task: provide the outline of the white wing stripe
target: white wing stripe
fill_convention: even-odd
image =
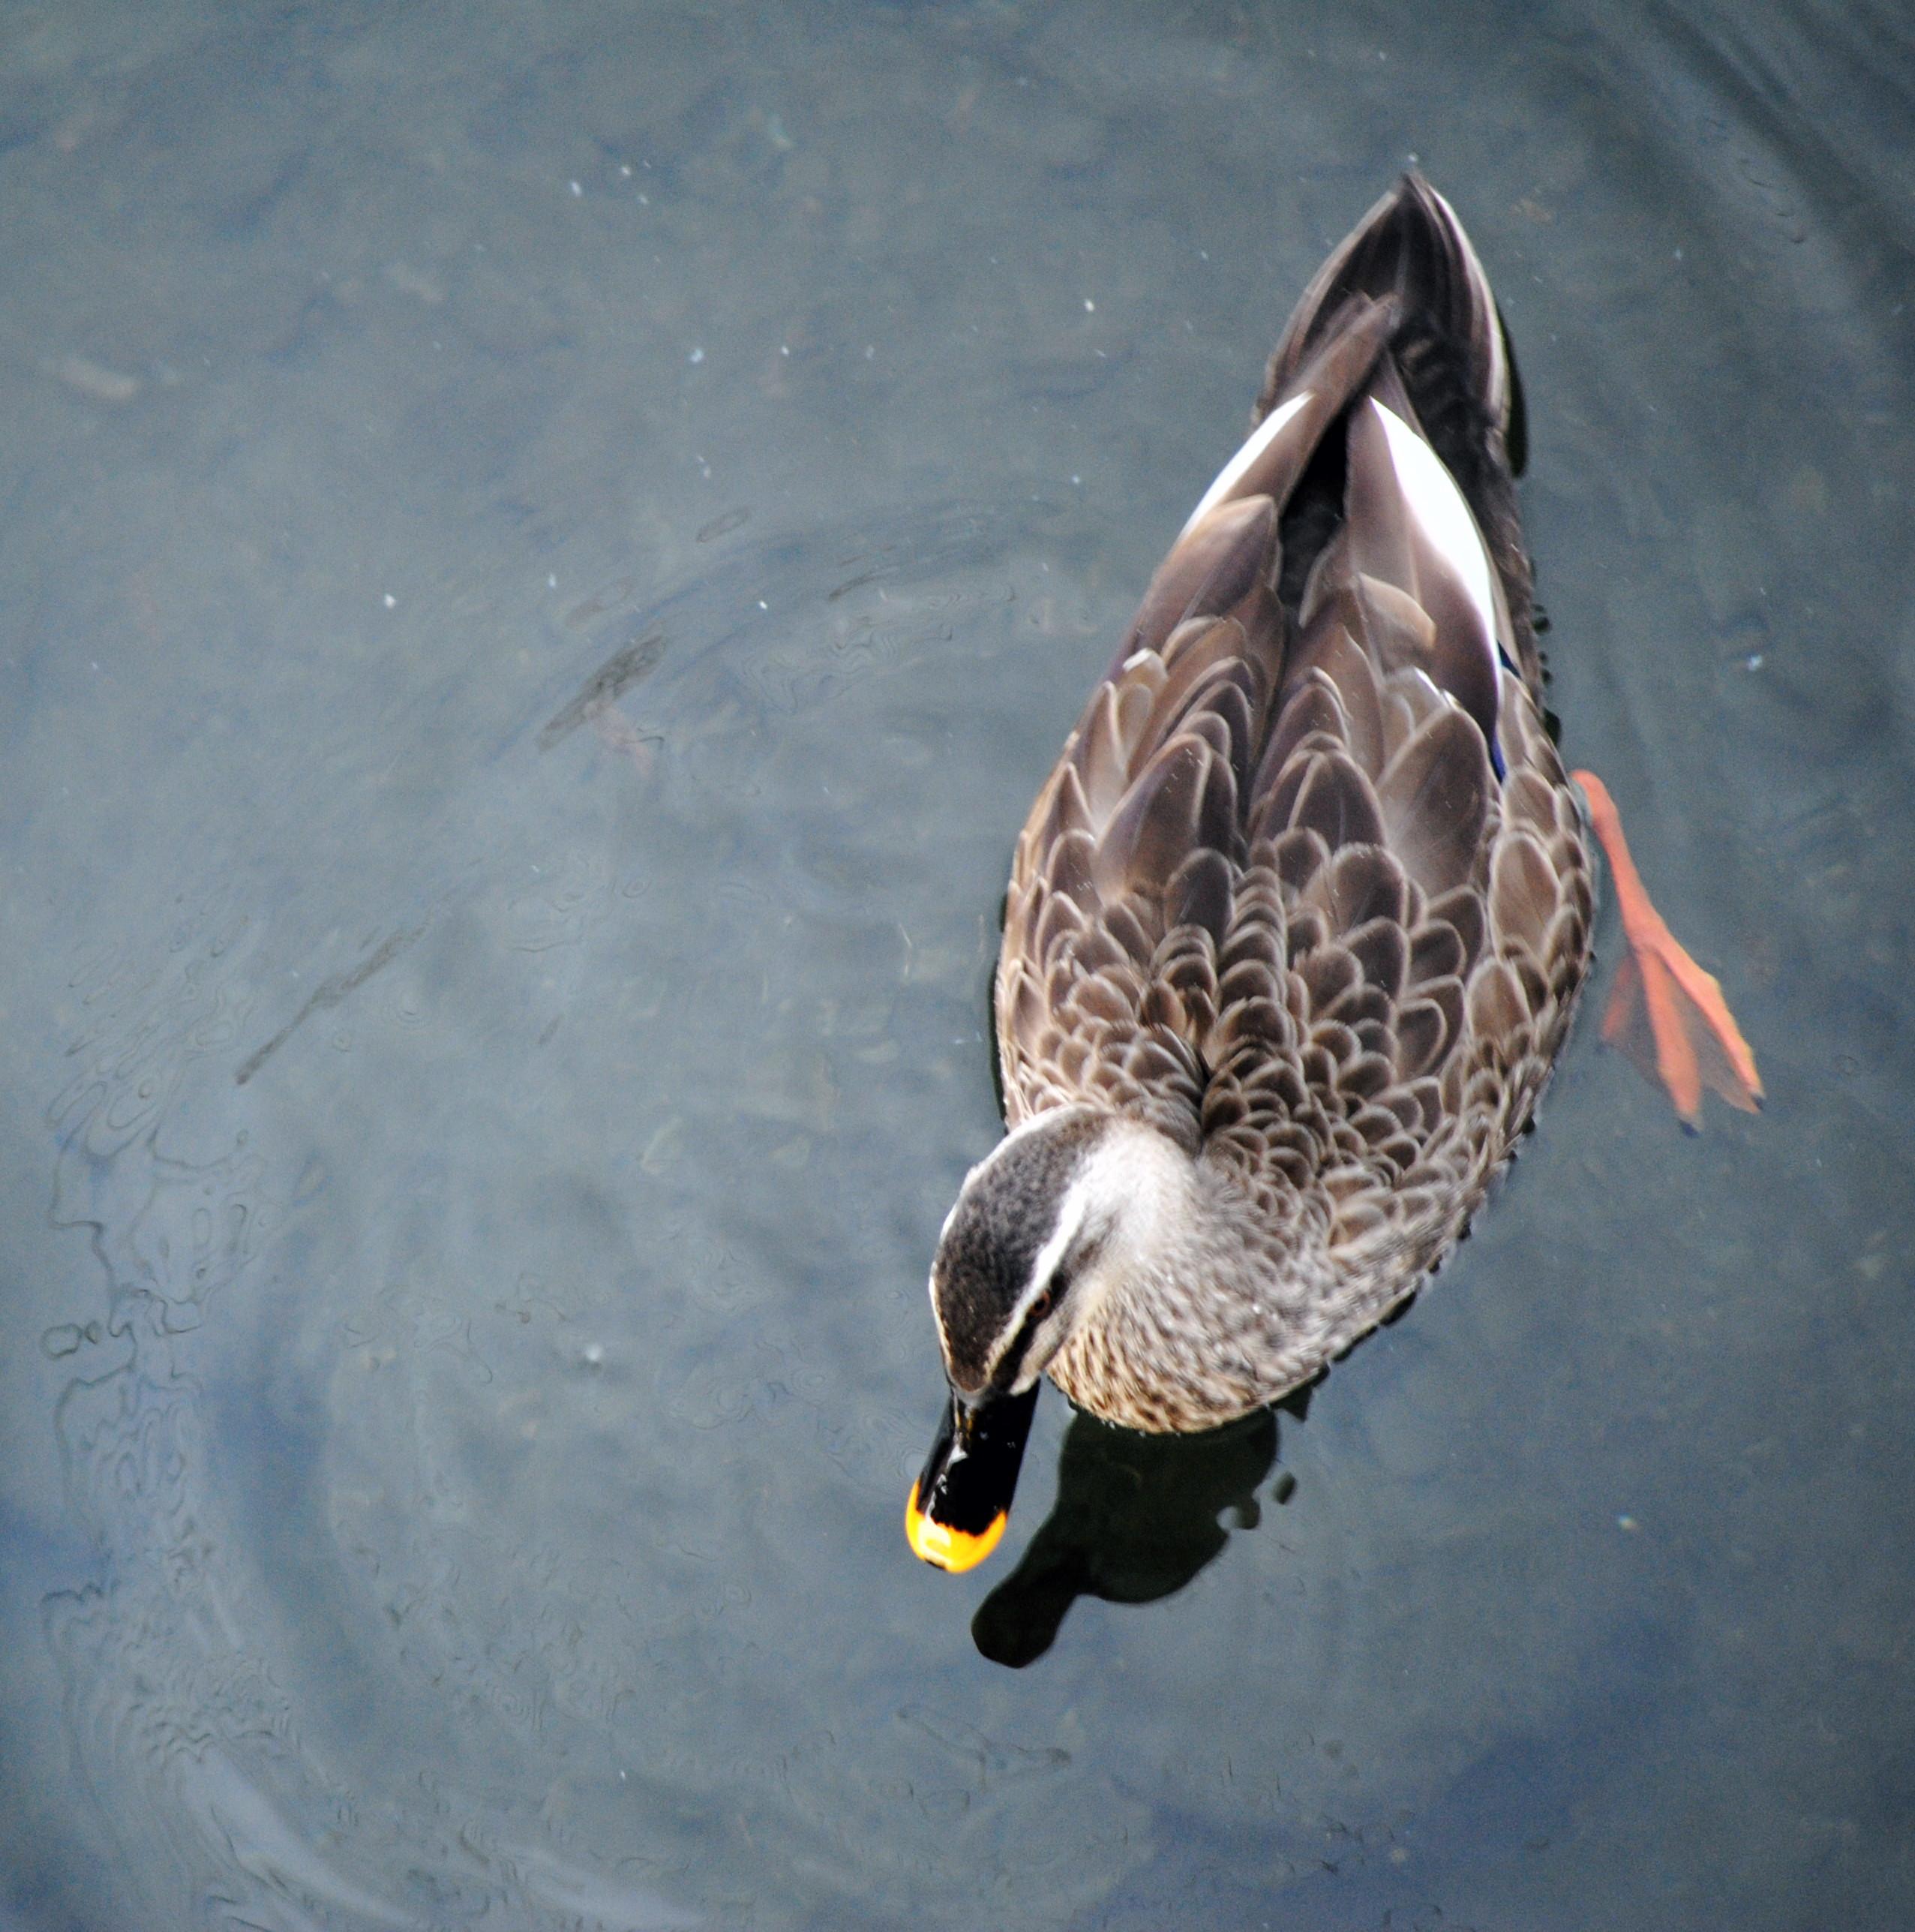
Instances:
[[[1180,533],[1180,542],[1216,504],[1226,499],[1233,488],[1279,433],[1312,398],[1312,392],[1304,391],[1290,398],[1265,419],[1225,466],[1203,495]]]
[[[1372,398],[1371,404],[1384,428],[1397,482],[1405,501],[1427,539],[1454,569],[1481,619],[1485,648],[1493,652],[1497,632],[1488,554],[1475,521],[1457,485],[1429,444],[1383,402]]]

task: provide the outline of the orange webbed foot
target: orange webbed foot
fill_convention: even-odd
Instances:
[[[1697,1129],[1705,1087],[1735,1107],[1754,1113],[1764,1097],[1754,1057],[1724,1000],[1718,981],[1700,967],[1674,937],[1651,903],[1628,850],[1613,800],[1601,780],[1587,771],[1571,774],[1586,795],[1591,823],[1610,866],[1629,952],[1619,964],[1601,1028],[1604,1042],[1620,1047],[1639,1070],[1662,1081],[1686,1126]]]

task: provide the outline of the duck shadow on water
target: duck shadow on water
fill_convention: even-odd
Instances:
[[[972,1639],[985,1658],[1015,1669],[1034,1663],[1051,1648],[1073,1604],[1083,1595],[1128,1605],[1154,1602],[1180,1591],[1226,1548],[1232,1529],[1254,1529],[1263,1507],[1258,1492],[1277,1462],[1278,1435],[1277,1410],[1266,1408],[1214,1431],[1196,1435],[1145,1435],[1076,1413],[1061,1449],[1057,1499],[1013,1573],[985,1599],[972,1620]],[[1311,1390],[1306,1387],[1277,1405],[1300,1423],[1306,1415]],[[1286,1502],[1295,1482],[1286,1473],[1278,1477],[1270,1499]]]

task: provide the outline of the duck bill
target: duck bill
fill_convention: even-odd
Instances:
[[[968,1570],[983,1561],[995,1547],[1005,1528],[1038,1395],[1039,1384],[1021,1394],[1005,1396],[986,1393],[973,1403],[953,1393],[922,1474],[912,1488],[906,1511],[906,1532],[911,1549],[922,1560],[953,1573]]]

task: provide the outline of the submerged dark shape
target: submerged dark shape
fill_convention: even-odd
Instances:
[[[235,1074],[235,1085],[245,1086],[294,1032],[314,1013],[337,1007],[353,992],[398,957],[424,934],[424,924],[388,935],[368,957],[355,967],[329,976],[308,997],[296,1013],[242,1064]]]
[[[1310,282],[1270,362],[1247,440],[1205,494],[1163,563],[1025,825],[1013,865],[994,1004],[1009,1137],[969,1174],[938,1245],[931,1294],[957,1407],[1032,1394],[1044,1374],[1095,1416],[1144,1432],[1199,1432],[1247,1414],[1307,1381],[1410,1296],[1456,1241],[1530,1117],[1566,1034],[1589,966],[1593,876],[1583,814],[1542,716],[1531,591],[1512,479],[1520,411],[1509,346],[1482,266],[1448,203],[1413,174],[1379,203]],[[995,1525],[988,1539],[953,1521],[952,1569],[987,1554],[1010,1502],[1014,1456],[967,1472],[965,1510]],[[924,1555],[947,1493],[920,1485],[912,1505],[912,1545]]]
[[[1257,1492],[1277,1459],[1277,1425],[1275,1411],[1265,1408],[1215,1431],[1184,1437],[1141,1435],[1079,1414],[1073,1419],[1060,1456],[1057,1501],[1011,1575],[988,1595],[973,1618],[972,1636],[980,1652],[992,1661],[1019,1669],[1034,1662],[1050,1648],[1068,1612],[1081,1596],[1134,1605],[1159,1600],[1183,1588],[1226,1546],[1231,1528],[1254,1528],[1261,1513]]]
[[[550,750],[575,729],[609,709],[621,696],[651,674],[662,661],[667,645],[662,631],[649,630],[620,645],[592,675],[575,696],[540,729],[538,742],[541,752]]]

